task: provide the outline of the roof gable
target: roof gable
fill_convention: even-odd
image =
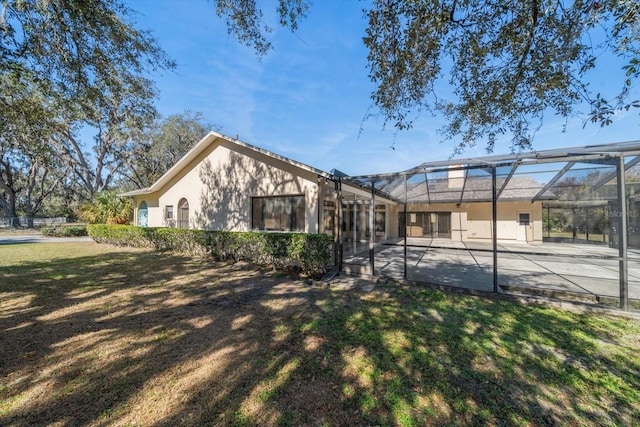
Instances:
[[[215,144],[220,144],[222,141],[229,145],[243,148],[258,153],[271,159],[277,160],[298,168],[303,171],[309,172],[329,179],[333,178],[331,174],[291,159],[227,136],[213,131],[211,131],[203,138],[163,175],[149,187],[124,193],[123,196],[133,196],[153,193],[159,191],[177,176],[182,173],[192,164],[191,168],[196,167],[193,163],[200,155]]]

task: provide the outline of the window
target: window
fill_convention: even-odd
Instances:
[[[165,207],[165,221],[167,225],[167,226],[172,227],[174,226],[174,222],[173,205],[168,205],[166,206]]]
[[[384,236],[386,229],[386,208],[385,204],[375,205],[375,227],[376,235]]]
[[[404,237],[406,232],[407,237],[421,237],[444,238],[451,238],[451,212],[407,212],[406,225],[405,224],[404,212],[398,212],[399,236]]]
[[[354,210],[356,209],[354,204],[343,203],[342,231],[345,233],[351,233],[354,229]]]
[[[139,207],[138,214],[138,226],[143,227],[147,227],[148,225],[148,208],[147,204],[144,200],[140,205]]]
[[[280,231],[291,231],[304,232],[305,228],[305,198],[302,196],[261,197],[256,197],[252,198],[252,225],[253,229]]]
[[[187,229],[189,228],[189,205],[187,200],[182,198],[178,204],[178,228],[182,228]]]
[[[330,200],[324,200],[323,219],[323,232],[327,234],[333,235],[335,227],[335,202]]]

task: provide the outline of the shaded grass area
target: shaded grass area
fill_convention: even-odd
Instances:
[[[329,287],[239,264],[227,265],[183,256],[117,248],[89,243],[0,245],[0,426],[51,425],[320,425],[633,425],[640,417],[640,326],[636,320],[581,314],[427,290],[341,278]]]
[[[0,227],[0,236],[24,235],[39,235],[40,233],[39,229],[33,228],[18,228]]]

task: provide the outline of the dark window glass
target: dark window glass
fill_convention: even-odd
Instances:
[[[324,207],[323,212],[323,232],[327,234],[333,235],[335,230],[335,220],[336,216],[335,207],[335,202],[332,200],[324,200],[323,203]]]
[[[178,205],[178,228],[182,228],[187,229],[189,228],[189,205],[187,199],[181,199]]]
[[[138,213],[138,226],[145,227],[149,226],[148,225],[148,208],[147,204],[144,200],[140,205]]]
[[[406,221],[406,226],[405,223],[404,212],[399,212],[398,216],[399,230],[400,237],[404,237],[406,232],[407,237],[428,237],[451,238],[451,212],[407,212]]]
[[[384,211],[380,212],[376,212],[376,217],[375,215],[376,223],[376,232],[384,233],[385,230],[386,216]]]
[[[252,198],[252,226],[254,229],[278,231],[291,231],[304,232],[305,228],[305,201],[304,196],[280,196],[278,197],[256,197]]]

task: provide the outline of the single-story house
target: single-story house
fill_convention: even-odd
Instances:
[[[268,231],[291,231],[311,233],[325,232],[334,234],[337,196],[336,187],[337,179],[332,174],[215,132],[210,132],[150,187],[128,192],[122,195],[135,197],[135,224],[141,226],[190,228],[197,229],[239,231],[263,230]],[[346,185],[343,193],[353,197],[368,197],[368,193],[356,185]],[[386,203],[394,203],[387,199],[381,199]]]
[[[327,233],[344,242],[367,242],[371,236],[371,229],[375,229],[375,239],[379,241],[397,239],[406,235],[413,238],[443,238],[461,241],[491,240],[492,224],[491,180],[487,177],[470,178],[463,170],[454,168],[440,178],[420,183],[395,181],[387,186],[368,188],[338,171],[326,172],[216,132],[210,132],[150,187],[124,193],[135,198],[135,225],[237,231],[291,231],[311,233]],[[542,241],[542,202],[530,200],[542,187],[530,177],[513,177],[500,196],[497,227],[498,240],[530,242]],[[404,200],[408,200],[405,222]]]

